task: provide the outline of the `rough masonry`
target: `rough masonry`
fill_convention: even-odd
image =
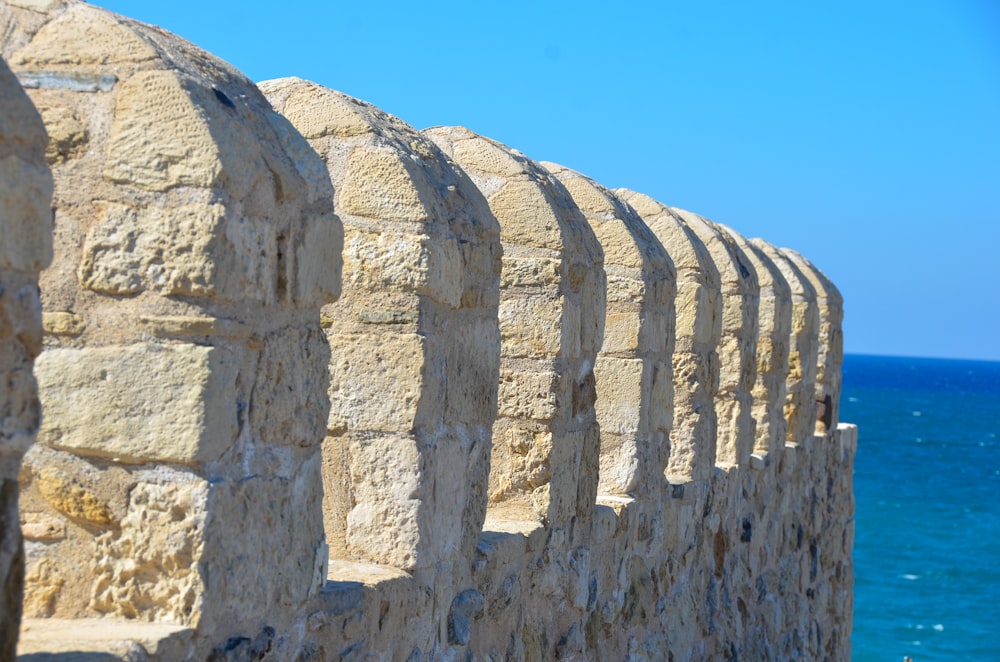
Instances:
[[[294,77],[254,85],[231,66],[177,37],[75,0],[0,0],[0,120],[0,521],[0,657],[37,652],[67,660],[82,652],[122,660],[548,660],[850,659],[853,502],[851,476],[857,429],[838,422],[843,300],[833,283],[806,258],[627,189],[610,190],[580,173],[543,161],[457,126],[418,130],[363,101]]]
[[[22,457],[34,442],[40,421],[40,408],[32,366],[41,349],[42,337],[38,274],[52,260],[52,176],[45,163],[46,135],[41,119],[5,62],[0,58],[0,615],[0,659],[13,659],[23,598],[24,550],[18,512],[18,474]]]

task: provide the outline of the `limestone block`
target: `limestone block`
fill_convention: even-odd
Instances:
[[[563,247],[561,222],[557,211],[553,208],[551,199],[536,182],[528,180],[510,180],[499,191],[488,199],[490,207],[501,226],[501,240],[505,246],[509,244],[561,250]]]
[[[305,182],[308,192],[308,202],[313,203],[321,200],[330,201],[334,194],[329,173],[322,159],[288,119],[283,116],[273,112],[268,112],[265,117],[275,133],[280,144],[293,163],[296,170]],[[279,177],[279,180],[287,181],[288,177]]]
[[[439,341],[447,345],[440,350],[445,357],[445,365],[448,372],[446,383],[447,404],[443,412],[445,420],[450,424],[460,421],[491,427],[496,417],[500,362],[500,333],[495,319],[465,319],[455,321],[451,336],[447,340]]]
[[[548,505],[548,482],[552,475],[552,465],[550,459],[553,449],[553,438],[551,432],[514,425],[506,429],[500,437],[494,440],[493,458],[490,479],[490,502],[502,501],[510,495],[517,493],[544,493],[545,498],[540,502],[541,508],[538,515],[544,515]]]
[[[66,535],[66,525],[62,519],[43,515],[36,513],[22,513],[20,518],[22,534],[25,540],[40,542],[53,542],[64,539]]]
[[[124,347],[48,350],[36,361],[36,373],[45,414],[39,436],[40,443],[84,455],[107,458],[126,463],[162,462],[192,464],[214,460],[232,445],[237,435],[236,364],[232,356],[224,349],[191,345],[171,345],[140,344]]]
[[[464,262],[457,242],[453,239],[437,239],[429,236],[388,232],[374,233],[348,228],[345,232],[344,261],[344,278],[351,286],[371,291],[394,290],[426,294],[456,309],[460,304],[463,291]]]
[[[416,334],[373,335],[369,334],[331,335],[330,392],[331,406],[328,425],[330,431],[349,430],[391,431],[404,432],[414,429],[418,405],[424,397],[437,397],[431,401],[440,402],[440,384],[434,391],[434,384],[427,384],[425,373],[426,339]]]
[[[48,334],[60,336],[77,336],[81,334],[87,326],[84,320],[81,316],[68,312],[62,311],[42,312],[42,321],[44,332]]]
[[[48,169],[38,162],[32,163],[14,154],[0,157],[0,269],[13,269],[26,272],[38,272],[52,261],[52,213],[49,205],[52,195],[52,179]]]
[[[126,296],[151,289],[165,295],[181,295],[270,302],[276,297],[278,248],[274,228],[263,221],[234,217],[221,205],[184,205],[170,209],[151,207],[137,209],[114,203],[108,205],[102,219],[90,229],[85,240],[79,274],[80,283],[91,290]],[[310,233],[319,241],[307,250],[327,254],[336,247],[336,227],[330,226]],[[334,289],[336,285],[328,284],[326,289]]]
[[[63,0],[7,0],[7,3],[13,6],[40,12],[46,12],[62,4]]]
[[[203,605],[204,581],[198,568],[204,545],[209,484],[192,476],[170,473],[171,480],[141,481],[131,489],[127,515],[121,520],[119,529],[99,537],[96,541],[94,579],[90,608],[99,613],[130,618],[141,617],[188,624],[197,622]]]
[[[633,352],[639,351],[640,317],[637,311],[627,313],[610,313],[606,315],[604,341],[602,348],[602,353]]]
[[[43,68],[59,65],[92,66],[143,62],[156,58],[157,54],[152,45],[144,40],[123,24],[121,19],[113,14],[81,3],[74,3],[53,20],[45,24],[28,46],[17,52],[12,59],[13,64],[27,68]],[[31,8],[37,11],[44,9],[40,4]]]
[[[647,284],[640,279],[635,278],[633,274],[623,274],[608,270],[607,277],[608,284],[607,299],[608,304],[619,303],[633,303],[646,300],[649,295],[647,291]]]
[[[42,111],[47,133],[49,137],[49,143],[46,149],[46,160],[50,165],[64,162],[79,157],[85,152],[89,137],[89,132],[86,124],[73,109],[64,107],[47,107]]]
[[[498,415],[514,418],[541,421],[551,420],[557,413],[558,409],[559,375],[552,371],[535,372],[524,370],[503,369],[500,373],[498,400]]]
[[[321,443],[329,420],[329,400],[327,395],[329,379],[330,350],[322,330],[316,325],[304,328],[288,327],[264,338],[257,369],[250,411],[250,423],[260,441],[268,447],[284,446],[313,447]]]
[[[649,426],[652,431],[663,431],[668,432],[673,428],[674,408],[674,394],[673,371],[670,363],[657,362],[653,367],[652,385],[650,391],[650,403]]]
[[[504,177],[511,177],[527,172],[522,164],[501,147],[487,139],[482,140],[459,140],[454,143],[454,158],[460,163],[465,164],[465,167]]]
[[[642,429],[644,422],[641,417],[640,407],[649,406],[643,392],[647,382],[643,379],[644,363],[641,359],[630,359],[602,356],[596,361],[594,372],[597,383],[597,415],[601,425],[602,432],[629,435],[645,434],[649,431]]]
[[[252,331],[249,326],[241,322],[231,319],[203,316],[158,316],[144,315],[139,317],[139,322],[143,328],[153,335],[162,338],[177,338],[203,336],[219,337],[246,340],[251,336]],[[69,313],[51,313],[56,316],[54,320],[62,320]],[[72,315],[70,319],[77,317]]]
[[[558,285],[561,280],[562,270],[562,260],[554,258],[516,257],[503,256],[502,264],[501,287],[537,286]]]
[[[546,296],[527,296],[513,299],[501,299],[499,311],[500,330],[504,356],[513,357],[542,358],[558,356],[562,347],[564,302],[560,299],[555,300]]]
[[[325,304],[337,300],[341,293],[341,278],[344,242],[344,232],[339,220],[334,215],[308,216],[304,221],[301,244],[297,247],[296,260],[295,298],[300,304],[315,303]]]
[[[357,147],[351,154],[347,162],[344,181],[338,193],[339,210],[343,213],[371,218],[395,221],[422,222],[427,220],[427,208],[419,187],[426,186],[417,169],[406,163],[396,151],[374,147]]]
[[[678,282],[676,305],[676,327],[679,344],[703,346],[716,346],[719,342],[721,306],[718,291],[706,288],[701,284],[688,281]]]
[[[269,164],[264,164],[258,141],[249,128],[228,115],[230,109],[215,93],[187,75],[171,70],[139,71],[122,84],[118,94],[104,168],[104,176],[115,182],[128,183],[154,191],[164,191],[178,186],[209,187],[223,186],[237,199],[247,196],[268,170]]]
[[[198,569],[205,583],[199,628],[202,635],[218,646],[246,627],[249,604],[257,608],[259,617],[282,631],[283,614],[301,614],[310,598],[316,596],[326,578],[329,553],[323,540],[321,463],[319,453],[313,453],[290,476],[256,475],[239,480],[211,482],[208,500],[209,508],[204,524],[204,543]],[[174,616],[173,621],[190,622]]]
[[[422,495],[420,475],[422,467],[421,456],[415,439],[399,435],[378,435],[367,438],[352,436],[350,453],[352,458],[351,473],[354,506],[347,517],[347,548],[355,548],[367,559],[405,569],[411,569],[419,563],[416,554],[421,542],[419,510]]]
[[[375,127],[359,109],[357,101],[333,90],[317,86],[305,86],[292,92],[282,105],[281,112],[301,133],[307,139],[312,140],[328,136],[347,138],[375,133]],[[263,82],[262,89],[273,98],[273,92],[287,84],[294,85],[306,82],[295,78],[289,78]]]

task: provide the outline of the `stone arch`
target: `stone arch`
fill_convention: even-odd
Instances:
[[[47,155],[56,181],[54,260],[41,277],[45,346],[35,365],[44,415],[38,442],[26,456],[22,480],[22,517],[44,521],[28,553],[26,614],[65,617],[102,616],[166,621],[196,628],[195,657],[208,657],[205,647],[238,633],[241,624],[267,622],[278,628],[322,586],[327,560],[322,527],[320,446],[327,417],[328,347],[320,325],[319,307],[339,296],[342,230],[333,212],[332,189],[319,158],[242,73],[176,36],[84,3],[66,2],[0,4],[2,51],[38,108],[51,138]]]
[[[423,131],[466,171],[485,196],[498,221],[504,250],[499,311],[501,339],[500,384],[489,485],[490,498],[488,520],[541,520],[551,528],[588,532],[597,491],[600,433],[596,417],[593,365],[603,339],[606,283],[603,267],[603,251],[591,228],[562,185],[548,172],[516,151],[460,127],[436,127]]]
[[[38,274],[52,260],[52,177],[44,156],[48,140],[40,116],[4,61],[0,57],[0,658],[14,660],[22,608],[24,568],[24,552],[18,508],[18,478],[22,457],[35,441],[40,421],[40,405],[32,367],[42,345],[41,309],[38,286]],[[36,522],[26,521],[29,528]]]
[[[332,404],[324,450],[324,518],[332,557],[362,559],[410,570],[448,566],[472,555],[485,515],[491,434],[496,415],[500,346],[497,318],[501,252],[500,229],[484,198],[465,174],[453,166],[436,145],[403,122],[362,101],[300,79],[281,79],[260,84],[271,103],[295,125],[324,159],[336,191],[335,206],[345,227],[344,296],[322,310],[333,354],[330,395]]]
[[[786,441],[795,444],[802,443],[813,434],[816,420],[816,402],[815,397],[819,332],[819,313],[815,288],[799,267],[779,249],[761,239],[753,239],[749,241],[774,262],[789,285],[792,296],[792,316],[789,352],[789,366],[786,382],[786,399],[784,408],[786,424]]]
[[[781,251],[796,264],[816,290],[819,313],[819,340],[817,364],[816,391],[817,410],[815,434],[824,435],[836,430],[839,419],[839,402],[842,378],[841,369],[843,361],[843,297],[833,282],[811,262],[799,253],[789,248],[782,248]]]
[[[716,397],[716,409],[718,425],[716,464],[723,467],[744,466],[748,464],[755,440],[755,432],[752,414],[752,391],[756,375],[757,322],[759,299],[759,283],[751,262],[733,241],[710,221],[694,213],[674,208],[674,213],[684,220],[692,230],[705,244],[720,274],[722,303],[721,337],[718,351],[720,362],[719,390]]]
[[[785,381],[787,376],[792,309],[791,289],[775,264],[767,255],[734,230],[722,225],[716,225],[738,245],[754,267],[757,274],[760,290],[756,378],[753,390],[753,409],[756,426],[756,439],[753,452],[763,458],[772,450],[783,448],[786,436],[786,425],[783,412],[786,395]]]
[[[674,418],[666,477],[673,483],[682,483],[694,480],[707,480],[711,475],[715,460],[717,422],[714,404],[719,382],[719,359],[717,352],[721,331],[722,304],[720,274],[704,243],[672,209],[643,194],[617,188],[616,193],[635,210],[664,246],[675,265],[677,275],[676,314],[676,338],[672,364],[674,379]]]
[[[676,269],[662,245],[634,210],[611,192],[579,173],[554,163],[541,162],[565,187],[586,217],[604,250],[604,263],[608,284],[604,341],[595,365],[597,396],[597,418],[601,428],[600,492],[604,494],[659,494],[667,464],[673,413],[672,361],[675,332]]]

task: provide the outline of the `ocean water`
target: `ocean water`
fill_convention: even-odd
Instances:
[[[916,662],[982,660],[1000,662],[1000,406],[1000,363],[969,361],[849,355],[845,358],[840,420],[860,425],[854,480],[856,498],[855,545],[855,606],[852,642],[853,661],[901,661],[908,655]]]

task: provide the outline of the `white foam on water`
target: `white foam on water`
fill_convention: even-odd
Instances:
[[[901,578],[912,581],[919,579],[919,575],[911,574],[907,573],[900,576]]]
[[[933,627],[934,630],[940,632],[944,630],[944,628],[943,624],[935,624]]]

